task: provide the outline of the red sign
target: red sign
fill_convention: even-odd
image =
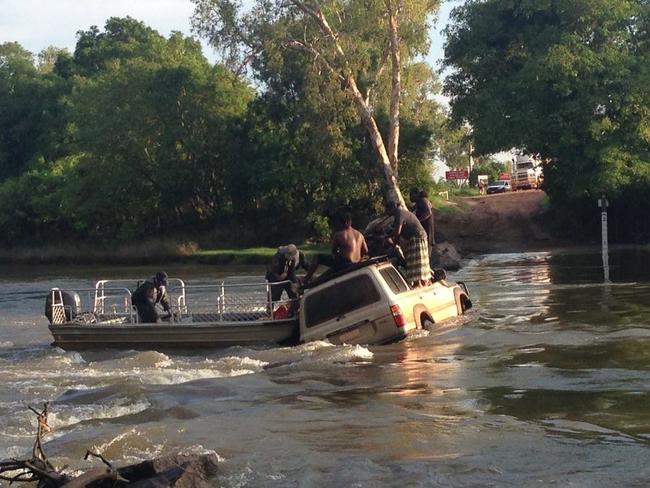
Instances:
[[[466,170],[454,170],[452,171],[447,171],[445,172],[445,176],[447,180],[461,180],[468,179],[470,173]]]
[[[504,172],[499,174],[498,180],[510,180],[511,178],[511,174],[507,172]]]

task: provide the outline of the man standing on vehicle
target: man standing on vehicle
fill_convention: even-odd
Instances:
[[[410,190],[409,196],[411,201],[415,204],[413,211],[420,222],[427,235],[428,253],[430,258],[435,245],[434,226],[434,216],[431,202],[429,201],[427,192],[414,188]]]
[[[320,277],[343,270],[353,264],[360,262],[364,256],[368,255],[368,247],[365,238],[362,233],[352,227],[352,220],[349,212],[343,212],[338,215],[336,229],[337,229],[332,238],[332,254],[319,254],[315,256],[308,272],[305,278],[305,282],[309,282],[320,264],[330,267]]]
[[[157,275],[141,283],[132,295],[132,304],[136,307],[140,322],[145,323],[160,323],[161,319],[155,306],[159,302],[167,314],[166,318],[171,317],[171,308],[169,298],[167,291],[167,273],[160,271],[155,274]]]
[[[386,214],[394,217],[393,230],[390,240],[395,244],[399,244],[400,238],[404,243],[403,250],[406,263],[406,280],[412,287],[427,286],[430,282],[431,274],[427,239],[427,235],[418,218],[412,213],[405,209],[401,208],[399,202],[390,201],[386,203]]]

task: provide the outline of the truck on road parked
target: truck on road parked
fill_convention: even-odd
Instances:
[[[511,185],[513,191],[529,189],[538,189],[542,175],[542,170],[541,163],[534,157],[527,155],[517,155],[513,160],[513,166],[511,176]]]

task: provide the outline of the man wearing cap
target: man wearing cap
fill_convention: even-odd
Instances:
[[[140,323],[161,323],[161,318],[156,309],[155,304],[160,303],[164,310],[168,314],[165,318],[171,317],[171,308],[169,298],[167,292],[167,273],[159,270],[156,275],[140,284],[134,292],[132,296],[132,304],[136,307],[138,314]]]
[[[290,299],[294,299],[298,296],[296,291],[298,282],[296,271],[298,268],[309,269],[309,265],[306,260],[304,253],[298,250],[294,244],[290,244],[285,246],[280,246],[273,257],[270,265],[267,270],[266,276],[266,280],[271,283],[278,283],[271,285],[271,298],[273,302],[280,300],[283,291],[285,290]]]

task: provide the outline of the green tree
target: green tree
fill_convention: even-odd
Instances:
[[[193,0],[196,5],[194,24],[217,47],[223,51],[231,62],[252,61],[253,70],[260,70],[256,60],[280,56],[279,49],[294,49],[303,53],[302,63],[313,68],[319,75],[329,77],[345,91],[363,123],[378,159],[388,194],[403,201],[397,183],[400,117],[403,66],[408,65],[413,57],[426,51],[428,24],[438,5],[437,1],[404,1],[366,2],[356,1],[344,3],[333,0],[318,2],[298,0],[270,2],[262,1],[255,3],[250,11],[242,13],[240,4],[231,0]],[[374,114],[373,93],[388,66],[390,73],[390,103],[386,138],[381,134]]]
[[[231,188],[236,209],[247,222],[258,218],[255,228],[265,228],[268,243],[287,238],[288,228],[298,233],[295,238],[326,235],[328,231],[324,218],[344,205],[355,210],[355,223],[362,226],[369,216],[381,210],[381,179],[372,151],[372,145],[354,107],[340,84],[314,69],[311,64],[306,63],[302,52],[289,49],[277,49],[272,56],[260,56],[256,61],[258,76],[265,89],[251,106],[241,137],[241,154],[232,172]],[[400,184],[407,189],[410,185],[427,186],[431,184],[431,118],[441,113],[440,108],[432,99],[431,92],[438,87],[437,80],[429,67],[418,63],[404,69],[401,133]],[[377,124],[384,131],[389,125],[390,90],[376,89],[374,97]]]
[[[65,82],[55,75],[43,75],[37,71],[32,54],[17,43],[0,44],[0,181],[8,177],[19,175],[30,163],[40,159],[52,159],[60,156],[60,145],[63,127],[61,98],[66,90]]]
[[[267,234],[268,242],[287,237],[287,232],[296,232],[296,239],[311,234],[328,234],[322,215],[330,215],[338,206],[353,204],[367,209],[372,198],[368,196],[381,191],[379,185],[367,176],[377,164],[367,158],[359,160],[360,146],[366,148],[362,130],[360,138],[358,118],[338,86],[308,70],[300,63],[293,63],[287,58],[269,77],[268,89],[251,105],[240,135],[240,154],[231,172],[230,186],[237,213],[248,221],[256,219]],[[295,53],[287,52],[290,59]]]
[[[106,23],[110,34],[95,32],[90,36],[99,46],[93,54],[83,34],[80,39],[84,52],[83,65],[94,67],[89,77],[77,77],[71,100],[70,120],[74,129],[75,150],[83,156],[74,170],[76,175],[65,202],[78,228],[96,236],[115,235],[124,240],[145,234],[159,234],[214,218],[216,213],[227,209],[228,203],[225,192],[225,169],[232,153],[231,127],[244,112],[253,91],[222,67],[212,67],[203,56],[198,43],[175,32],[167,39],[131,19],[111,19]],[[122,53],[138,53],[131,57]],[[78,45],[75,55],[82,50]]]
[[[468,2],[454,11],[445,49],[445,65],[453,71],[445,83],[446,92],[451,96],[454,118],[471,124],[477,152],[484,154],[515,147],[540,155],[548,161],[544,169],[545,185],[553,203],[578,211],[585,205],[593,206],[598,195],[606,193],[623,203],[626,189],[631,185],[650,185],[650,79],[648,42],[650,6],[646,0],[568,0],[564,2],[528,0],[489,0]]]
[[[49,46],[39,52],[38,57],[38,71],[43,74],[52,73],[54,70],[59,57],[66,57],[71,56],[67,49],[58,48],[54,46]]]
[[[124,63],[131,59],[160,59],[166,56],[167,41],[159,33],[142,22],[127,16],[128,17],[112,17],[107,20],[103,32],[96,26],[92,26],[87,31],[77,31],[77,41],[74,53],[74,65],[77,73],[87,77],[109,68],[111,63]],[[191,49],[196,53],[198,44]]]
[[[469,166],[472,144],[471,133],[465,125],[459,127],[448,118],[443,118],[438,125],[436,154],[438,158],[445,162],[450,169],[465,169]]]
[[[481,157],[483,158],[478,158],[469,174],[469,184],[473,187],[477,185],[479,175],[488,175],[488,181],[491,182],[498,180],[501,173],[508,172],[508,165],[488,157]]]

